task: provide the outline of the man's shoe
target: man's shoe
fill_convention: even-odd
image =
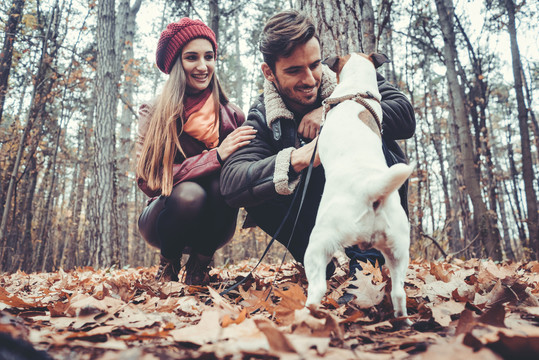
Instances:
[[[370,262],[374,266],[377,262],[380,267],[385,263],[385,259],[380,251],[374,248],[363,251],[359,249],[360,248],[355,245],[345,249],[345,254],[350,258],[349,265],[349,272],[351,277],[355,279],[356,270],[362,271],[363,269],[359,262],[365,263]]]
[[[210,270],[209,265],[212,259],[213,258],[192,252],[185,266],[185,276],[184,283],[187,285],[206,285],[210,282],[209,272]]]
[[[348,303],[354,299],[355,299],[356,296],[347,292],[345,292],[338,300],[337,298],[337,302],[339,305],[343,305]]]
[[[158,282],[179,281],[178,275],[180,267],[180,259],[175,260],[171,260],[166,258],[161,255],[160,260],[160,264],[155,278]]]

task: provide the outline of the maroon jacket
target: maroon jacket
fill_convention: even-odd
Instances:
[[[208,149],[205,144],[185,133],[181,133],[179,140],[181,145],[186,155],[185,159],[179,152],[174,160],[173,171],[173,185],[177,185],[178,183],[213,173],[221,170],[221,165],[217,157],[216,149]],[[229,103],[226,105],[220,105],[219,128],[219,144],[234,130],[243,124],[245,117],[242,111],[235,105]],[[137,159],[139,158],[144,140],[145,135],[148,129],[151,116],[151,106],[148,104],[142,104],[139,109],[139,122],[136,147]],[[160,195],[160,190],[153,190],[148,187],[146,181],[137,176],[137,183],[139,188],[148,196],[152,198]]]

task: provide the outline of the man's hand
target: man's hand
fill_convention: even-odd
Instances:
[[[305,139],[313,139],[319,134],[323,113],[323,106],[313,110],[305,115],[302,119],[298,127],[298,133]]]
[[[309,143],[300,148],[296,149],[291,152],[291,164],[295,171],[298,173],[309,166],[312,156],[314,149],[318,139],[317,137]],[[316,154],[314,160],[313,167],[316,167],[320,165],[320,160],[318,152],[318,147],[316,147]]]

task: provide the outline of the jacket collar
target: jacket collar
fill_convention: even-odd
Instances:
[[[277,91],[273,83],[265,79],[264,84],[264,102],[266,113],[266,118],[267,124],[270,128],[273,122],[278,119],[287,119],[294,120],[294,114],[286,106],[281,96]],[[322,71],[321,84],[319,90],[319,95],[322,101],[323,100],[330,96],[336,85],[336,75],[326,66],[322,64]]]

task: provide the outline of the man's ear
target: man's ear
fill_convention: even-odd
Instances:
[[[264,76],[268,81],[273,82],[275,81],[275,76],[273,73],[273,72],[267,63],[263,62],[261,66],[261,69]]]

